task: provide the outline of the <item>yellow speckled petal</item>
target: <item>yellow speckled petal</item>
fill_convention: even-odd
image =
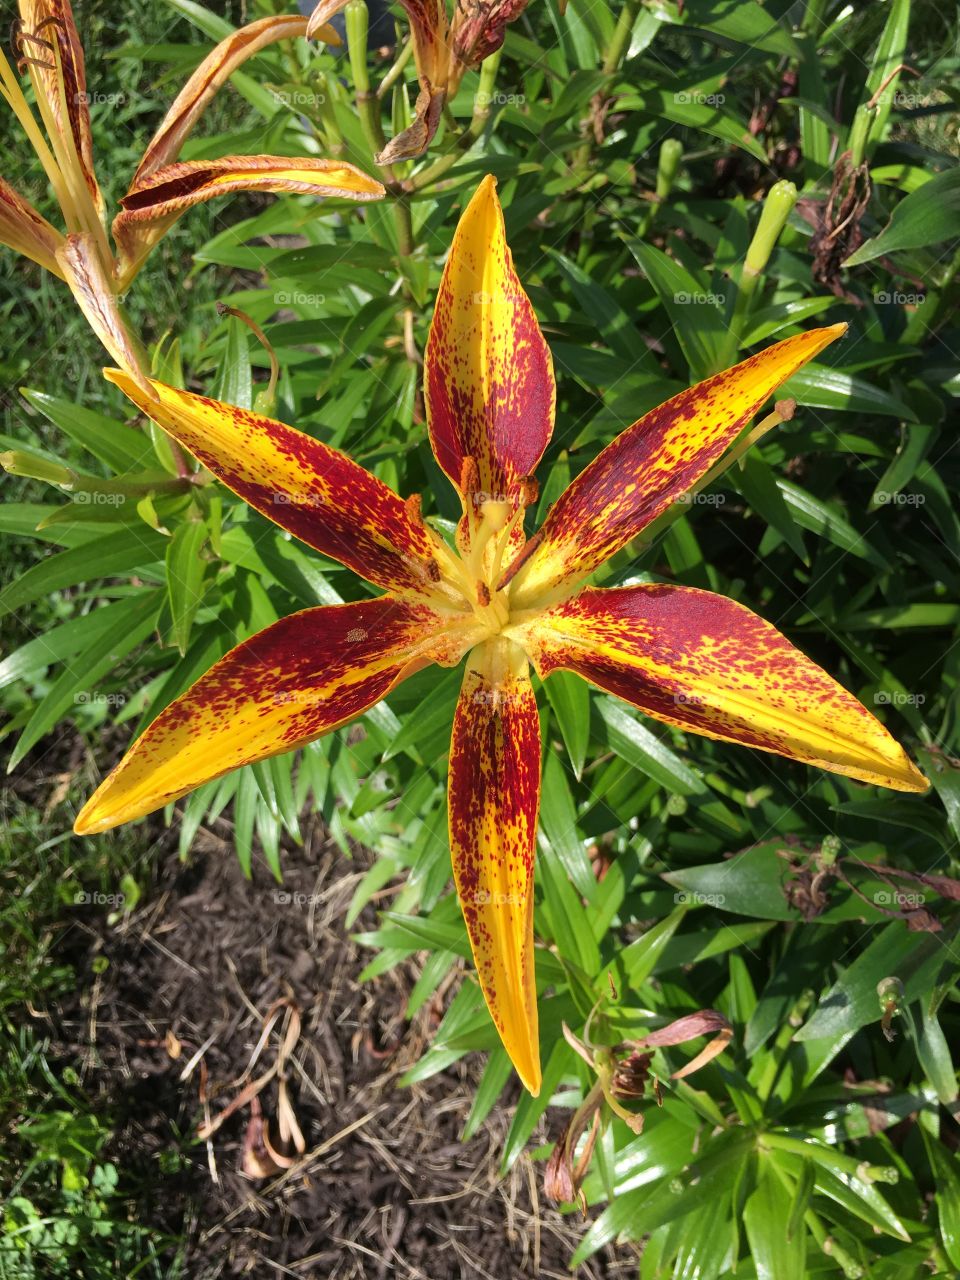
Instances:
[[[377,585],[404,594],[429,595],[433,587],[434,546],[423,523],[394,491],[348,456],[283,423],[260,414],[151,381],[145,394],[128,375],[108,368],[104,375],[119,387],[137,407],[182,444],[226,485],[262,514],[320,552],[334,558]]]
[[[441,619],[430,608],[383,596],[375,600],[312,609],[287,617],[233,649],[151,724],[82,809],[74,825],[78,835],[94,834],[143,816],[231,770],[299,747],[359,715],[381,699],[402,679],[440,657],[447,659],[457,646]]]
[[[575,479],[550,510],[544,524],[509,569],[504,582],[513,580],[512,599],[515,608],[534,607],[538,599],[560,584],[576,584],[640,532],[708,471],[770,396],[786,380],[846,330],[845,324],[812,330],[779,343],[673,397],[626,429]]]
[[[533,473],[553,430],[555,389],[551,357],[533,310],[514,269],[494,179],[488,176],[480,185],[460,219],[440,285],[425,354],[424,387],[431,442],[439,464],[456,485],[460,482],[464,458],[473,458],[477,466],[479,489],[498,498],[506,498],[519,480]]]
[[[541,1083],[533,940],[533,869],[540,786],[540,735],[537,708],[523,652],[502,638],[480,646],[470,655],[455,716],[449,764],[449,827],[454,876],[483,993],[502,1041],[525,1087],[536,1096]]]
[[[856,699],[767,622],[728,598],[693,588],[661,583],[614,589],[589,588],[510,634],[523,645],[542,678],[559,669],[570,670],[663,722],[712,738],[745,744],[878,785],[904,791],[923,792],[930,785],[885,728]]]

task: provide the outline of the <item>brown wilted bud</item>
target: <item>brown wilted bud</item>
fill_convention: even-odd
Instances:
[[[544,1174],[544,1193],[557,1203],[577,1203],[582,1211],[586,1212],[586,1200],[581,1189],[588,1170],[600,1129],[602,1099],[599,1089],[594,1089],[564,1128],[547,1162]],[[574,1152],[578,1141],[589,1120],[590,1128],[579,1157],[574,1162]]]
[[[544,1171],[543,1187],[545,1195],[556,1203],[572,1203],[577,1195],[574,1185],[568,1150],[568,1139],[570,1128],[569,1122],[561,1132],[547,1161]]]
[[[626,1099],[640,1099],[644,1094],[652,1055],[634,1049],[627,1057],[620,1060],[614,1067],[611,1084],[611,1089],[616,1097]]]

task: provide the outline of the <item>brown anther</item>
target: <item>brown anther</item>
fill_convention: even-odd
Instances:
[[[477,492],[479,488],[479,471],[474,457],[468,456],[462,460],[459,485],[460,491],[464,498]]]
[[[788,422],[794,417],[797,407],[797,403],[795,399],[788,399],[780,400],[775,403],[775,411],[783,422]]]
[[[476,585],[476,591],[479,604],[483,607],[489,606],[491,602],[491,594],[488,585],[482,581],[478,581]]]
[[[612,1091],[617,1097],[627,1099],[637,1099],[643,1096],[651,1062],[651,1054],[634,1051],[615,1065],[612,1081]]]
[[[539,495],[539,484],[535,476],[532,475],[521,478],[518,483],[518,504],[524,508],[527,508],[537,502]]]
[[[17,72],[22,73],[27,65],[32,65],[49,70],[56,71],[56,63],[34,58],[24,53],[23,46],[26,41],[54,53],[55,49],[53,43],[40,37],[39,32],[52,23],[59,27],[59,19],[48,18],[38,26],[35,32],[29,32],[24,30],[20,21],[16,18],[11,25],[10,44],[17,58]]]
[[[418,529],[424,529],[424,522],[422,514],[422,496],[419,494],[412,494],[404,500],[404,505],[407,518],[411,525]]]

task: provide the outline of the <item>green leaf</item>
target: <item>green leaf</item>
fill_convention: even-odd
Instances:
[[[166,556],[166,576],[174,642],[182,656],[186,653],[194,618],[202,597],[205,563],[200,553],[207,534],[206,524],[194,520],[178,525],[169,543]]]
[[[544,688],[571,763],[576,779],[580,780],[585,762],[589,743],[590,719],[590,698],[589,687],[583,679],[573,673],[560,670],[554,673],[544,682]]]
[[[939,1232],[945,1251],[954,1267],[960,1268],[960,1177],[955,1166],[955,1158],[949,1155],[939,1142],[924,1133],[925,1142],[936,1181],[936,1198]]]
[[[760,1159],[756,1188],[747,1201],[744,1210],[744,1223],[757,1280],[806,1280],[806,1230],[795,1230],[791,1237],[786,1233],[785,1226],[791,1219],[792,1197],[768,1159]]]
[[[779,398],[793,397],[802,406],[895,417],[911,422],[917,422],[916,414],[905,402],[871,383],[840,370],[813,362],[795,374],[778,392]]]
[[[105,464],[113,473],[120,474],[140,470],[152,464],[152,449],[148,439],[137,429],[95,412],[75,403],[35,390],[23,388],[21,393],[28,402],[68,436]]]
[[[227,336],[225,350],[220,360],[216,388],[212,398],[249,410],[252,406],[253,385],[249,354],[248,331],[245,325],[233,315],[227,318]]]
[[[700,795],[706,791],[705,783],[668,747],[649,730],[645,728],[619,700],[602,696],[596,701],[607,730],[607,739],[610,749],[631,765],[653,779],[669,791],[684,796]]]
[[[906,1003],[918,998],[932,981],[937,981],[942,967],[955,976],[960,969],[960,965],[950,962],[946,945],[953,940],[946,930],[940,935],[911,933],[903,922],[894,921],[877,933],[870,945],[856,955],[840,977],[820,1000],[814,1013],[794,1036],[799,1041],[833,1038],[853,1033],[863,1027],[879,1021],[883,1012],[877,992],[878,982],[889,977],[897,977],[904,983]]]
[[[795,58],[799,51],[788,28],[782,25],[755,0],[688,0],[681,8],[677,5],[678,16],[684,25],[702,29],[706,33],[713,33],[727,40],[735,41],[750,48]],[[671,11],[664,9],[664,17]]]
[[[630,239],[628,246],[658,296],[672,323],[674,333],[687,360],[691,381],[699,381],[717,368],[726,331],[722,303],[716,301],[707,284],[693,275],[659,249],[642,241]]]
[[[927,247],[960,237],[960,165],[938,174],[920,188],[904,197],[897,206],[887,226],[876,236],[864,242],[844,263],[845,267],[857,266],[891,253]]]
[[[35,709],[18,741],[8,764],[8,771],[12,770],[43,735],[48,732],[69,709],[102,701],[108,707],[121,706],[126,699],[125,693],[100,690],[97,686],[116,666],[154,630],[162,598],[157,590],[148,590],[104,609],[110,619],[110,628],[96,635],[92,643],[65,667]]]
[[[0,592],[0,617],[54,591],[156,564],[163,559],[168,539],[148,529],[137,532],[125,529],[98,539],[93,542],[51,555],[29,569]]]

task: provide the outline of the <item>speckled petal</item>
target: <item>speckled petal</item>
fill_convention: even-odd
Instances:
[[[287,425],[264,416],[153,381],[148,385],[158,398],[153,401],[119,370],[109,369],[104,375],[121,389],[139,409],[180,442],[220,480],[268,518],[320,552],[342,562],[369,581],[393,591],[429,595],[437,575],[433,545],[423,523],[393,490],[344,454]]]
[[[712,738],[741,743],[874,784],[919,793],[930,785],[885,728],[846,690],[796,648],[770,624],[730,599],[694,588],[659,583],[613,589],[589,589],[510,633],[524,646],[542,678],[559,669],[572,671],[661,721]]]
[[[541,1080],[533,943],[533,869],[540,786],[540,737],[538,712],[523,653],[502,638],[477,647],[468,663],[455,716],[449,764],[449,827],[454,876],[482,989],[499,1035],[524,1085],[534,1095],[539,1092]]]
[[[493,177],[485,177],[460,219],[440,286],[425,354],[425,395],[431,442],[439,464],[456,485],[460,482],[464,459],[471,456],[477,464],[480,489],[496,497],[508,497],[517,481],[533,472],[552,434],[556,392],[551,357],[533,310],[514,269]]]
[[[124,284],[131,279],[151,249],[184,212],[196,204],[239,191],[286,192],[364,202],[382,199],[385,193],[382,184],[348,162],[311,157],[259,156],[230,156],[171,164],[151,172],[120,200],[122,210],[113,221],[112,233],[120,251],[120,278]]]
[[[232,32],[217,44],[195,70],[177,96],[145,150],[130,189],[135,189],[159,168],[175,161],[186,139],[218,90],[240,66],[266,46],[279,40],[296,38],[308,34],[308,20],[301,15],[281,14],[258,19]],[[315,35],[330,44],[339,45],[342,41],[333,29],[318,23]]]
[[[513,580],[512,601],[517,609],[529,608],[560,584],[576,584],[638,534],[708,471],[770,396],[786,380],[846,330],[845,324],[812,330],[779,343],[671,398],[626,429],[576,478],[552,506],[543,525],[509,569],[504,582]]]
[[[56,276],[62,277],[63,273],[56,257],[57,251],[64,243],[64,237],[34,209],[32,205],[4,180],[0,177],[0,243],[33,260]]]
[[[307,610],[285,618],[233,649],[152,723],[82,809],[74,825],[78,835],[94,834],[146,815],[203,784],[237,768],[300,747],[361,714],[385,696],[402,679],[439,657],[447,658],[454,643],[444,630],[442,620],[427,607],[384,597],[375,600]]]

